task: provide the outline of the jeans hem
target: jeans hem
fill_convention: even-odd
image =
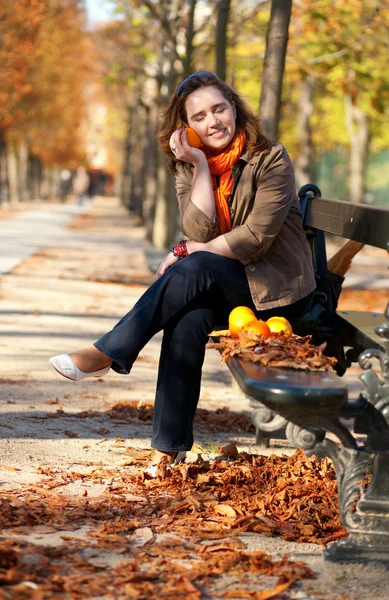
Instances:
[[[185,447],[182,445],[178,447],[172,447],[174,448],[163,446],[165,447],[161,447],[161,445],[156,446],[154,442],[152,440],[151,444],[151,448],[162,452],[182,452],[184,451],[189,452],[194,444],[191,444],[189,448],[188,448],[187,444]]]
[[[119,374],[127,375],[131,372],[128,370],[121,364],[118,361],[112,352],[107,351],[100,343],[97,342],[93,344],[97,349],[109,357],[113,360],[111,367],[112,370]]]

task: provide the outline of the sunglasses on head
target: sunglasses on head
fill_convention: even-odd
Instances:
[[[178,98],[185,88],[187,83],[192,79],[195,78],[200,78],[206,76],[210,76],[215,79],[217,80],[219,79],[215,73],[207,71],[199,71],[187,77],[183,80],[181,81],[176,90],[175,94],[177,98]]]

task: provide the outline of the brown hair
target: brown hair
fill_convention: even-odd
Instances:
[[[185,104],[187,99],[190,94],[201,87],[210,86],[216,87],[230,103],[235,105],[236,111],[236,134],[245,132],[247,139],[245,150],[253,153],[269,150],[272,144],[264,135],[259,120],[245,101],[230,87],[211,72],[198,72],[184,79],[179,85],[175,93],[171,98],[168,106],[162,115],[162,120],[160,130],[158,137],[164,152],[170,159],[169,164],[170,170],[174,174],[177,160],[174,156],[169,145],[170,138],[175,130],[187,123],[187,116],[185,108]]]

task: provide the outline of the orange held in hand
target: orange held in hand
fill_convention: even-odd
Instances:
[[[271,332],[269,327],[266,322],[256,319],[244,326],[244,330],[250,332],[251,332],[266,338],[270,336]]]
[[[274,316],[267,320],[266,322],[272,334],[278,333],[283,332],[286,338],[290,338],[293,333],[292,327],[287,318]]]
[[[229,316],[229,330],[232,337],[239,337],[239,333],[243,328],[247,324],[255,319],[255,315],[253,311],[249,308],[244,306],[238,306],[232,310]]]
[[[199,148],[202,144],[200,137],[194,129],[190,128],[186,128],[182,130],[180,137],[181,143],[182,141],[182,135],[184,131],[186,131],[187,137],[187,141],[190,146],[195,148]]]

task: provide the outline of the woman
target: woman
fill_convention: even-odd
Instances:
[[[259,318],[266,319],[274,315],[284,316],[293,323],[309,309],[315,284],[308,243],[302,227],[292,164],[283,146],[265,138],[255,115],[238,94],[211,72],[199,72],[184,79],[179,85],[164,115],[159,138],[174,173],[183,232],[190,239],[174,246],[158,267],[155,281],[126,316],[108,333],[104,335],[92,346],[71,354],[52,358],[51,363],[58,372],[73,380],[105,375],[111,368],[120,374],[128,374],[140,351],[157,331],[164,330],[155,402],[152,445],[155,450],[154,465],[164,456],[175,465],[193,445],[192,426],[200,391],[201,372],[208,335],[216,324],[225,324],[232,309],[240,304],[251,307]],[[199,148],[190,147],[183,126],[196,130],[203,145]]]

